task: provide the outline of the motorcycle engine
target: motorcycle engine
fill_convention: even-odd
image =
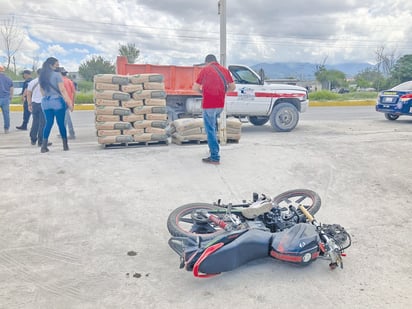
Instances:
[[[271,211],[265,214],[264,213],[264,217],[263,221],[266,227],[269,228],[272,233],[279,232],[290,228],[298,223],[298,219],[294,217],[295,216],[289,214],[289,212],[287,208],[274,207]]]

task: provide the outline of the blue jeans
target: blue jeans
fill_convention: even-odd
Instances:
[[[10,104],[10,98],[8,97],[6,98],[0,98],[0,106],[2,110],[3,117],[4,123],[4,129],[7,130],[10,128],[10,112],[9,108]]]
[[[69,136],[73,138],[75,137],[75,134],[73,125],[70,113],[71,113],[69,109],[67,107],[65,114],[65,125],[67,128],[69,132]]]
[[[50,109],[43,110],[45,116],[46,122],[43,133],[43,140],[48,139],[49,136],[53,125],[54,123],[54,118],[56,118],[56,120],[59,130],[62,139],[67,139],[67,133],[66,128],[64,124],[65,114],[65,108],[63,108],[58,110]]]
[[[217,120],[223,109],[224,108],[215,108],[211,109],[203,109],[203,118],[205,130],[207,135],[208,145],[210,152],[210,159],[214,161],[220,161],[219,149],[220,151],[217,135],[218,126],[217,125]]]

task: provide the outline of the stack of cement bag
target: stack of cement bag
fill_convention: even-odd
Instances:
[[[99,74],[94,76],[94,97],[98,143],[107,145],[114,144],[123,144],[132,145],[138,143],[146,143],[167,142],[168,138],[166,131],[167,120],[166,103],[166,94],[163,81],[163,75],[155,74],[142,74],[129,76],[110,74]]]
[[[176,144],[182,144],[192,142],[197,142],[199,143],[207,140],[206,132],[204,128],[203,118],[197,118],[193,119],[189,118],[184,118],[176,120],[171,123],[171,128],[172,142]],[[226,137],[228,142],[239,142],[241,135],[241,121],[236,118],[227,118],[226,121]],[[218,136],[219,139],[219,133]]]

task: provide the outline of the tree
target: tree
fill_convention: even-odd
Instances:
[[[93,56],[91,59],[86,61],[79,66],[79,74],[87,81],[93,81],[94,76],[98,74],[114,74],[115,72],[115,66],[109,61],[100,56]]]
[[[139,49],[137,49],[134,43],[129,43],[126,45],[120,45],[119,50],[120,55],[122,56],[126,56],[128,60],[128,63],[135,63],[135,62],[139,56],[140,52]]]
[[[324,89],[331,90],[331,89],[343,87],[347,85],[346,77],[344,73],[338,70],[327,70],[324,65],[320,65],[315,73],[315,76],[317,80],[318,81],[322,84],[322,88]]]
[[[7,64],[6,68],[9,69],[13,60],[14,69],[14,73],[16,73],[16,69],[15,56],[21,46],[23,39],[23,33],[17,26],[13,17],[12,19],[4,20],[3,24],[0,28],[0,33],[2,41],[2,47],[6,54],[6,60]]]
[[[391,72],[391,77],[395,85],[396,84],[401,83],[407,81],[412,80],[412,55],[404,55],[397,61],[393,68]]]
[[[379,91],[380,90],[388,87],[387,81],[381,72],[380,73],[377,67],[374,68],[367,68],[355,76],[355,81],[358,87],[363,88],[374,88]]]
[[[394,67],[398,57],[395,55],[396,51],[397,50],[393,50],[389,52],[385,52],[385,48],[386,47],[382,46],[378,48],[375,52],[377,64],[376,63],[377,70],[378,72],[382,72],[384,76],[389,76],[393,67]]]

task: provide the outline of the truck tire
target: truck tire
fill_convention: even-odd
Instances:
[[[295,106],[290,103],[284,102],[280,103],[274,107],[270,116],[270,122],[272,127],[275,131],[284,132],[289,132],[295,128],[299,120],[299,113]]]
[[[261,126],[265,124],[269,121],[269,117],[265,116],[248,116],[248,118],[249,122],[256,126]]]
[[[385,117],[387,120],[391,120],[393,121],[398,119],[399,117],[399,115],[389,113],[385,113]]]

